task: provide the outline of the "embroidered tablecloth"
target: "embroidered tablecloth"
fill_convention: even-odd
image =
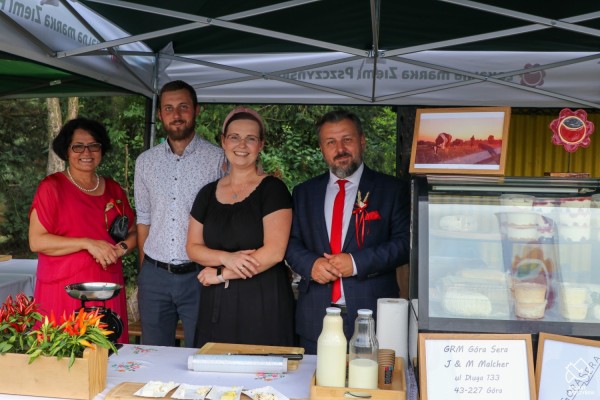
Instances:
[[[117,355],[113,355],[108,359],[107,387],[102,393],[96,396],[96,400],[103,399],[111,388],[122,382],[139,382],[144,383],[151,380],[170,381],[198,385],[237,386],[242,386],[246,389],[250,389],[270,386],[276,389],[291,399],[309,399],[310,382],[316,367],[316,355],[305,355],[297,370],[286,373],[276,374],[220,373],[195,372],[187,369],[188,356],[198,353],[196,349],[187,348],[135,345],[124,345],[119,351]]]

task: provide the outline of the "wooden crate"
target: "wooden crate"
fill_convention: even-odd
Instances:
[[[208,342],[203,347],[198,350],[199,354],[276,354],[304,354],[304,348],[298,347],[273,346],[259,345],[234,344],[224,343],[218,343]],[[288,371],[292,371],[297,369],[300,361],[296,360],[288,360]]]
[[[345,393],[348,392],[359,394],[370,394],[372,400],[406,400],[406,382],[405,371],[402,357],[396,357],[395,366],[392,377],[391,390],[354,388],[330,387],[317,386],[315,376],[312,377],[310,392],[310,400],[337,400],[346,398]]]
[[[0,382],[0,393],[23,395],[77,399],[91,399],[96,395],[104,390],[106,386],[108,350],[98,346],[97,350],[86,349],[82,358],[78,358],[72,366],[68,368],[69,358],[63,358],[59,360],[55,357],[48,357],[40,356],[33,363],[29,365],[29,355],[23,354],[8,354],[0,355],[0,376],[4,377]]]

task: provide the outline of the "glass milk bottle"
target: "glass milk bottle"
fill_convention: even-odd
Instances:
[[[317,353],[316,382],[317,386],[345,387],[346,373],[346,356],[347,342],[343,330],[343,322],[340,308],[330,307],[326,309],[326,315],[323,321],[323,328],[317,342]]]
[[[355,322],[355,327],[353,335],[350,341],[349,352],[349,372],[348,387],[354,388],[377,389],[378,385],[378,342],[375,333],[374,320],[372,316],[372,310],[364,309],[359,309],[357,318]]]

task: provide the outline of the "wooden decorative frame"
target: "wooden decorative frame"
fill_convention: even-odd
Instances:
[[[493,399],[536,400],[536,393],[531,336],[527,334],[461,334],[439,333],[419,333],[419,387],[421,400]]]
[[[416,174],[423,173],[497,175],[504,175],[511,109],[507,107],[474,107],[470,108],[461,108],[417,109],[409,172]]]
[[[539,400],[560,399],[600,399],[600,383],[599,379],[600,361],[600,342],[596,340],[578,338],[545,333],[539,333],[536,367],[536,384]]]

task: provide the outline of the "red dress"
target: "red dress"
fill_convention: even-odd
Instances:
[[[105,219],[105,206],[112,199],[122,201],[131,226],[134,222],[134,215],[123,190],[118,183],[109,178],[105,178],[105,192],[98,197],[83,192],[73,185],[64,174],[59,172],[46,177],[40,183],[34,197],[30,212],[35,208],[40,222],[49,233],[65,237],[90,238],[115,243],[107,231]],[[117,296],[105,302],[86,302],[86,307],[105,306],[120,316],[124,326],[123,332],[117,342],[128,343],[127,310],[122,262],[120,258],[115,264],[111,265],[105,270],[93,258],[88,251],[83,250],[75,253],[59,256],[51,256],[39,253],[38,258],[37,277],[34,294],[35,300],[40,306],[40,313],[49,315],[52,309],[57,319],[65,312],[67,316],[74,311],[79,310],[82,305],[80,300],[71,297],[65,290],[66,285],[77,283],[94,282],[105,282],[121,284],[123,288]],[[119,214],[113,209],[108,214],[108,225]]]

